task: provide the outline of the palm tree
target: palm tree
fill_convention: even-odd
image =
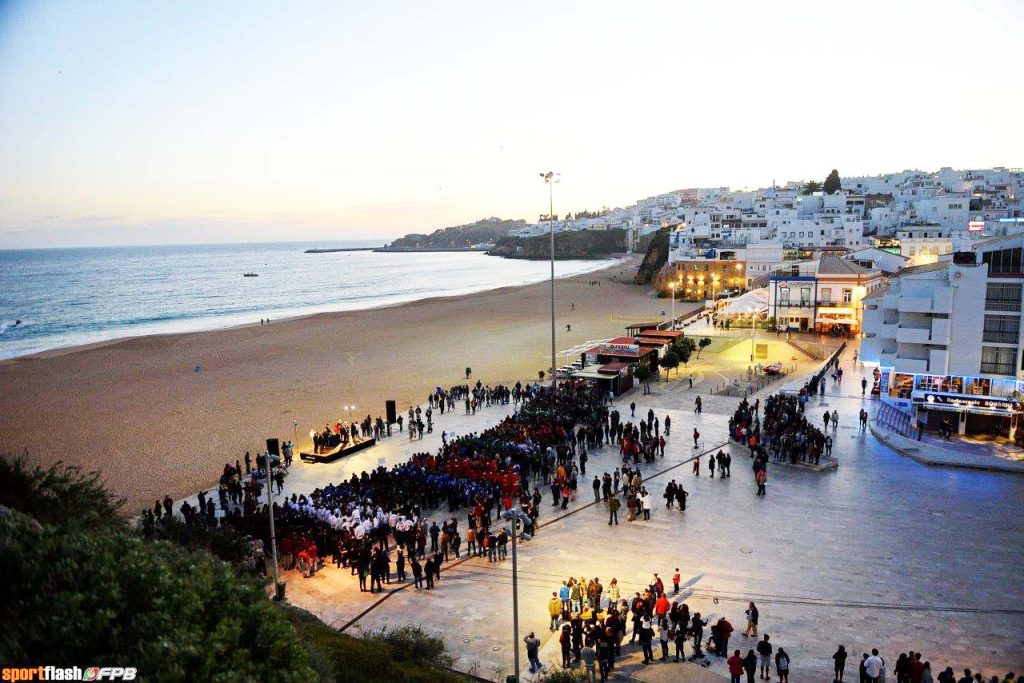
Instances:
[[[810,195],[815,192],[820,191],[821,187],[820,183],[814,180],[809,180],[804,186],[802,192],[803,195]]]

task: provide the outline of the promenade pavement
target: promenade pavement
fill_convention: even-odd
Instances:
[[[841,387],[830,382],[825,396],[811,399],[810,414],[836,409],[841,416],[834,449],[839,469],[825,472],[770,466],[767,497],[756,498],[746,449],[726,443],[727,420],[739,399],[706,396],[703,415],[695,415],[688,392],[641,396],[639,389],[615,402],[625,415],[632,400],[641,416],[651,404],[662,422],[666,413],[673,417],[666,457],[641,469],[656,502],[651,521],[626,523],[624,509],[618,526],[609,526],[604,503],[594,503],[589,485],[581,481],[579,499],[565,511],[553,508],[545,495],[538,536],[519,546],[519,598],[520,638],[532,629],[544,642],[543,655],[550,667],[558,662],[557,646],[549,642],[547,600],[568,576],[597,576],[605,586],[616,576],[624,597],[643,589],[654,571],[667,578],[679,566],[685,589],[678,598],[710,619],[725,614],[737,629],[729,647],[748,650],[755,641],[741,637],[745,604],[754,599],[761,611],[761,629],[791,654],[793,682],[831,680],[831,654],[840,642],[854,655],[878,646],[890,661],[907,649],[920,651],[935,664],[965,666],[990,674],[1024,669],[1024,573],[1019,571],[1024,525],[1013,509],[1024,493],[1024,477],[999,473],[929,467],[894,452],[855,424],[858,409],[878,403],[859,397],[860,369],[852,365],[849,351],[844,358],[845,378]],[[288,600],[349,633],[415,623],[445,639],[459,669],[498,681],[513,669],[511,559],[496,563],[475,558],[447,564],[434,592],[402,587],[380,595],[361,593],[349,570],[327,567],[309,580],[287,572]],[[389,466],[416,452],[437,449],[442,429],[459,434],[484,429],[506,415],[512,406],[496,406],[466,417],[460,409],[435,419],[435,433],[411,444],[403,435],[384,440],[379,446],[329,465],[294,464],[284,493],[303,492],[383,463]],[[732,478],[707,478],[706,453],[729,447],[733,454]],[[661,495],[671,479],[682,482],[690,494],[687,511],[666,510]],[[616,448],[606,447],[591,454],[586,473],[591,477],[620,465]],[[682,664],[656,664],[637,680],[686,680]],[[693,427],[702,433],[702,477],[692,475]],[[709,671],[725,677],[724,661],[718,660]],[[520,642],[522,672],[528,664]]]

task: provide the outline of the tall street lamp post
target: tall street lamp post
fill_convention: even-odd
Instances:
[[[550,288],[551,310],[551,371],[552,387],[557,387],[556,357],[555,322],[555,250],[553,204],[553,186],[558,180],[559,174],[552,171],[540,174],[549,189],[549,212],[548,216],[550,232]]]
[[[672,301],[671,305],[672,317],[672,322],[671,329],[675,329],[676,324],[675,305],[676,285],[675,281],[670,284]]]
[[[755,319],[755,315],[754,308],[752,307],[750,308],[751,322],[751,355],[750,353],[751,363],[754,363],[755,351],[754,324]]]

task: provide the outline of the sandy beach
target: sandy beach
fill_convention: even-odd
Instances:
[[[196,333],[142,337],[0,362],[0,450],[29,454],[31,461],[46,465],[59,460],[101,472],[111,489],[127,499],[129,514],[167,494],[178,498],[215,483],[224,463],[261,448],[266,437],[294,438],[300,447],[308,446],[308,430],[347,416],[341,406],[355,404],[359,416],[384,414],[384,399],[397,399],[400,411],[423,401],[432,387],[462,382],[466,365],[473,369],[473,378],[490,384],[533,379],[550,364],[549,283],[541,283],[455,297],[424,300],[387,308],[323,314],[257,326]],[[659,316],[671,303],[652,296],[648,288],[629,285],[639,259],[633,258],[615,267],[557,281],[557,343],[559,351],[587,341],[622,334],[626,319],[640,320]]]

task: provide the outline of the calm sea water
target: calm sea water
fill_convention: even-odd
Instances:
[[[318,312],[367,308],[435,296],[454,295],[545,280],[549,275],[549,262],[509,260],[477,253],[380,254],[371,252],[303,253],[308,248],[372,246],[366,243],[274,243],[0,251],[0,358],[10,358],[46,350],[130,336],[214,329]],[[576,274],[603,267],[608,261],[560,261],[556,263],[556,276]],[[245,272],[258,272],[258,277],[243,278]]]

